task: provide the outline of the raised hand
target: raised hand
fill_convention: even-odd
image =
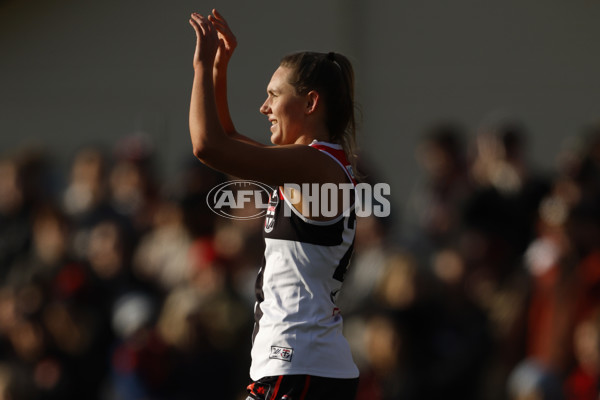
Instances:
[[[212,22],[208,19],[197,13],[192,13],[189,22],[195,30],[197,40],[193,63],[194,68],[204,67],[205,68],[212,68],[219,48],[219,39],[217,30]]]
[[[212,9],[212,15],[208,16],[209,21],[212,22],[218,33],[219,43],[219,48],[216,55],[215,62],[215,67],[219,67],[221,66],[226,67],[237,45],[237,39],[229,27],[227,22],[223,16],[216,9]]]

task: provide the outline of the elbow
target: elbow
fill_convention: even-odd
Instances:
[[[194,144],[193,147],[193,153],[195,157],[201,161],[205,161],[208,151],[208,147],[207,145],[203,143],[198,143],[200,144]]]
[[[206,135],[200,134],[203,132],[200,132],[191,125],[190,126],[190,133],[191,139],[192,149],[194,156],[202,161],[208,151],[208,141]]]
[[[222,142],[226,139],[224,134],[217,132],[213,130],[212,134],[209,134],[210,130],[206,129],[193,129],[192,126],[190,130],[192,142],[192,149],[194,156],[204,163],[219,156],[219,150],[223,148],[226,143]]]
[[[218,156],[217,151],[220,147],[218,143],[215,142],[215,140],[208,140],[208,137],[203,139],[193,141],[193,148],[192,150],[195,157],[204,163],[206,163],[212,159]]]

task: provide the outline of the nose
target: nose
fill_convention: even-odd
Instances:
[[[270,109],[270,107],[268,103],[268,97],[260,108],[260,112],[265,115],[267,115]]]

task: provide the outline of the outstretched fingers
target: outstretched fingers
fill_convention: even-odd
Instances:
[[[213,10],[213,14],[208,16],[209,19],[213,24],[217,31],[220,42],[219,52],[217,56],[217,64],[227,64],[237,46],[237,40],[223,16],[215,10]]]
[[[212,9],[212,14],[208,16],[211,21],[217,25],[221,26],[227,29],[228,30],[230,30],[227,22],[223,15],[220,13],[215,9]]]
[[[189,20],[190,25],[192,26],[195,31],[197,35],[197,36],[201,34],[201,32],[200,28],[198,24],[194,18],[193,13]]]
[[[215,38],[218,36],[218,32],[212,21],[205,17],[196,13],[192,13],[192,19],[197,25],[201,31],[203,35],[209,38]]]
[[[196,51],[194,57],[194,65],[195,67],[203,65],[206,66],[213,64],[219,45],[218,30],[214,27],[213,23],[203,16],[197,13],[192,13],[189,21],[196,33],[197,42],[196,47]]]
[[[197,13],[192,13],[191,16],[191,22],[192,20],[197,28],[198,28],[197,31],[198,33],[198,29],[203,35],[206,35],[208,31],[207,23],[208,23],[207,19],[201,15]]]
[[[223,16],[218,10],[214,9],[212,9],[212,15],[217,19],[221,20],[225,22],[225,18]]]
[[[220,34],[231,41],[235,41],[235,37],[227,22],[223,16],[215,9],[213,9],[213,14],[208,16],[208,17]]]

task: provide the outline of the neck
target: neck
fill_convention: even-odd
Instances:
[[[313,127],[315,128],[305,130],[307,133],[299,136],[295,143],[296,144],[302,144],[306,145],[310,144],[313,140],[325,142],[329,142],[331,141],[329,133],[325,127]]]

